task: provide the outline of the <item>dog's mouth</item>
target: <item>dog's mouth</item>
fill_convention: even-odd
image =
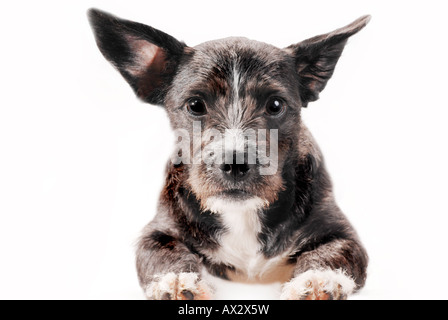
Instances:
[[[224,190],[224,194],[231,195],[244,195],[249,194],[249,193],[242,189],[229,189],[225,191]]]
[[[243,200],[252,197],[253,195],[246,191],[242,189],[229,189],[222,192],[222,195],[227,198],[232,198],[240,200]]]

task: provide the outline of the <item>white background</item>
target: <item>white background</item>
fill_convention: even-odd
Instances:
[[[349,41],[332,79],[318,101],[302,112],[305,120],[321,146],[334,182],[338,202],[356,228],[370,255],[369,279],[365,288],[354,299],[447,299],[447,190],[447,121],[448,25],[444,1],[218,1],[108,1],[2,1],[0,12],[0,298],[50,299],[142,299],[134,266],[134,246],[142,228],[153,217],[172,141],[169,124],[163,109],[139,102],[123,79],[102,57],[96,46],[85,15],[88,7],[97,7],[122,17],[152,25],[193,46],[205,41],[230,36],[244,36],[283,47],[312,36],[334,30],[365,14],[373,15],[371,23]],[[276,298],[278,286],[247,286],[223,283],[218,298]]]

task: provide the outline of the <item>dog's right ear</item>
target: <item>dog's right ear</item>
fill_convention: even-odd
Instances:
[[[87,14],[96,38],[97,45],[106,59],[114,65],[131,86],[139,98],[149,103],[163,105],[166,92],[174,76],[185,49],[186,45],[167,34],[151,27],[138,23],[121,19],[96,9],[90,9]]]

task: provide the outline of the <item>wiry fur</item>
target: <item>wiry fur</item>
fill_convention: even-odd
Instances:
[[[200,121],[202,130],[213,129],[224,135],[231,130],[278,129],[278,168],[273,175],[259,175],[262,163],[255,163],[246,179],[227,179],[215,162],[193,164],[168,164],[165,185],[161,194],[156,218],[144,229],[137,251],[137,267],[140,282],[149,299],[205,298],[211,292],[200,276],[203,269],[216,276],[231,280],[260,282],[285,281],[282,297],[288,299],[342,299],[364,285],[366,279],[367,255],[354,230],[335,203],[331,183],[319,148],[300,118],[301,109],[317,98],[331,76],[348,38],[360,30],[368,23],[369,17],[364,17],[345,27],[328,34],[312,38],[284,49],[243,38],[231,38],[208,42],[192,48],[162,32],[147,26],[117,18],[97,10],[91,10],[89,14],[99,48],[104,55],[120,72],[144,101],[165,106],[174,129],[184,129],[193,133],[193,121]],[[192,96],[201,99],[207,105],[207,114],[199,118],[189,115],[184,106]],[[288,106],[280,117],[266,116],[265,105],[272,96],[280,97]],[[192,145],[192,157],[205,148],[212,151],[218,147],[210,136],[204,135]],[[246,147],[243,137],[238,137],[242,153]],[[241,194],[225,193],[230,190],[240,190]],[[274,142],[267,138],[266,147]]]

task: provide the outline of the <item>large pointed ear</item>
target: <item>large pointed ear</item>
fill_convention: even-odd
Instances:
[[[370,20],[371,16],[364,16],[345,27],[336,30],[330,33],[314,37],[288,47],[285,49],[295,57],[296,67],[300,80],[300,93],[303,105],[305,108],[309,102],[317,100],[320,92],[324,89],[328,81],[331,77],[334,71],[337,62],[341,55],[348,38],[358,32],[365,27]]]
[[[139,98],[153,104],[163,104],[166,92],[174,76],[185,49],[186,45],[167,34],[148,26],[138,23],[121,19],[96,9],[89,9],[88,14],[90,23],[94,32],[97,44],[104,57],[118,70],[131,86]]]

